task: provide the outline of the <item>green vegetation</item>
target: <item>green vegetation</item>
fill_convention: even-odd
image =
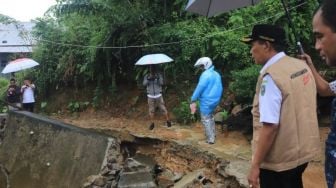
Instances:
[[[201,56],[208,56],[212,58],[218,71],[222,74],[226,86],[235,94],[237,102],[245,104],[251,104],[259,67],[253,64],[249,52],[248,46],[240,42],[241,38],[249,33],[254,24],[261,23],[273,23],[281,25],[289,32],[288,37],[290,45],[287,51],[292,55],[295,51],[295,41],[292,29],[289,26],[280,1],[264,0],[256,6],[252,6],[222,14],[212,18],[208,18],[188,13],[184,10],[187,0],[164,0],[160,1],[140,0],[123,1],[119,0],[57,0],[58,4],[50,9],[44,18],[38,20],[34,33],[38,40],[37,47],[32,57],[40,63],[40,67],[33,72],[42,100],[47,100],[53,91],[63,87],[73,88],[75,90],[85,88],[89,85],[94,87],[90,92],[92,99],[87,99],[93,107],[97,108],[103,104],[112,104],[104,101],[117,95],[120,85],[138,84],[147,70],[142,67],[134,67],[135,62],[142,56],[151,53],[165,53],[173,58],[174,62],[162,66],[163,71],[169,87],[175,90],[181,101],[185,101],[192,94],[185,92],[197,82],[198,75],[193,66],[194,62]],[[317,2],[312,0],[302,1],[288,0],[294,26],[307,52],[316,58],[313,48],[311,36],[311,19],[313,12],[317,6]],[[188,114],[186,105],[182,102],[176,113],[189,121],[193,118]],[[69,111],[78,111],[79,102],[73,102],[69,104]],[[83,99],[75,98],[68,100],[78,101]],[[304,2],[302,6],[297,6]]]
[[[6,24],[15,23],[16,23],[16,20],[12,18],[2,14],[0,14],[0,23]]]
[[[190,103],[187,101],[182,101],[179,106],[173,109],[173,112],[177,122],[181,123],[185,125],[192,123],[199,119],[200,119],[199,114],[200,113],[192,114],[190,112],[190,106],[189,108]]]
[[[68,110],[72,113],[77,112],[81,112],[87,109],[87,108],[90,104],[90,102],[85,101],[87,102],[85,102],[73,101],[69,103],[67,107]]]
[[[4,113],[5,112],[7,111],[7,106],[5,102],[6,100],[6,92],[8,87],[9,81],[5,78],[0,77],[0,100],[1,98],[0,103],[0,112]]]
[[[40,104],[40,112],[44,113],[46,110],[47,104],[49,104],[45,101],[42,101]]]
[[[261,67],[256,65],[252,65],[242,70],[236,70],[231,72],[232,74],[232,81],[229,88],[230,90],[235,91],[235,99],[238,104],[252,104],[252,102],[254,95],[255,91],[256,83]]]
[[[224,121],[228,119],[229,115],[229,112],[225,110],[224,110],[221,112],[220,113],[222,116]]]
[[[1,99],[4,99],[6,96],[6,91],[9,84],[9,80],[5,78],[1,77],[0,78],[0,95]]]

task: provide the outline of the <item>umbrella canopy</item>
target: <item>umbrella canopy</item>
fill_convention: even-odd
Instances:
[[[6,74],[7,73],[15,72],[26,69],[34,67],[40,64],[31,59],[27,58],[21,58],[13,61],[9,62],[3,70],[2,73]]]
[[[189,0],[189,1],[186,7],[186,10],[191,12],[200,14],[209,17],[213,16],[220,13],[227,12],[231,10],[248,6],[253,5],[254,5],[260,1],[261,0]]]
[[[135,65],[149,65],[165,63],[171,62],[174,60],[168,56],[164,54],[148,54],[150,55],[146,55],[142,57],[137,61]]]

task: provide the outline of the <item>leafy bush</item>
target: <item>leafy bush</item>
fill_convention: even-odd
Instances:
[[[101,87],[99,86],[98,85],[94,91],[94,96],[92,100],[92,103],[93,107],[97,108],[100,104],[102,100],[103,95],[103,91]]]
[[[70,102],[67,107],[70,112],[72,113],[77,112],[81,112],[85,110],[86,110],[90,103],[89,102],[85,102],[73,101],[74,102]]]
[[[220,113],[222,116],[224,121],[228,119],[227,118],[229,117],[229,115],[228,111],[224,110],[221,112]]]
[[[246,68],[242,70],[232,71],[232,81],[230,84],[229,88],[234,94],[235,92],[235,101],[241,104],[250,104],[252,103],[255,91],[256,83],[258,78],[259,72],[261,68],[257,65],[253,65],[251,66]]]
[[[7,106],[5,102],[3,101],[6,101],[6,92],[9,82],[6,78],[0,77],[0,96],[1,100],[0,105],[0,112],[6,112],[7,110],[6,106],[7,108]]]
[[[179,106],[173,109],[173,112],[176,118],[177,122],[181,123],[186,125],[196,121],[199,117],[198,113],[194,114],[191,114],[190,109],[190,103],[186,101],[183,101]]]
[[[40,111],[41,113],[45,113],[46,111],[46,110],[48,103],[46,101],[42,101],[40,104]]]
[[[9,80],[8,80],[5,78],[0,77],[0,91],[1,99],[4,99],[7,88],[9,84]]]
[[[250,57],[248,46],[240,42],[241,38],[251,32],[252,26],[257,23],[273,23],[283,26],[287,32],[292,51],[296,45],[292,29],[288,25],[285,14],[278,10],[283,10],[280,1],[266,0],[256,5],[233,11],[208,19],[204,17],[187,13],[182,7],[186,4],[185,0],[159,1],[148,1],[92,0],[83,1],[77,0],[58,0],[57,6],[53,6],[45,17],[37,20],[34,30],[35,38],[40,39],[33,53],[33,58],[42,64],[33,72],[41,92],[40,96],[48,96],[55,89],[66,86],[80,89],[89,83],[96,83],[100,86],[95,90],[92,105],[96,108],[100,106],[105,98],[101,91],[105,92],[107,87],[112,95],[120,84],[140,82],[146,70],[140,67],[135,69],[134,63],[143,55],[151,53],[165,53],[174,58],[174,63],[170,63],[163,66],[166,77],[171,79],[173,84],[192,80],[195,69],[192,64],[201,56],[207,56],[213,59],[216,69],[226,71],[222,76],[228,81],[232,76],[226,73],[234,70],[238,73],[234,76],[238,78],[232,87],[238,95],[238,100],[244,103],[250,103],[254,92],[255,78],[251,75],[239,75],[243,71],[239,71],[250,63]],[[293,8],[300,4],[304,5],[291,10],[294,27],[307,52],[315,52],[311,36],[311,16],[317,6],[318,1],[309,0],[304,3],[302,1],[288,0],[288,5]],[[122,47],[119,49],[115,48],[100,48],[104,46],[109,47]],[[144,48],[133,48],[142,44]],[[0,20],[9,21],[7,17]],[[319,56],[315,53],[314,60]],[[244,77],[253,79],[242,79]],[[185,92],[184,87],[181,93]]]
[[[8,80],[5,78],[0,77],[0,93],[1,99],[5,100],[6,95],[6,91],[9,84],[9,80]]]

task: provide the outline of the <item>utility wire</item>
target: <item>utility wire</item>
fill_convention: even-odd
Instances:
[[[274,15],[257,21],[243,26],[223,31],[219,31],[217,32],[211,33],[202,37],[198,37],[191,39],[184,40],[172,42],[161,43],[157,43],[141,45],[118,46],[101,46],[83,45],[67,43],[53,41],[49,40],[41,39],[34,39],[37,41],[53,44],[61,46],[76,47],[81,48],[85,48],[106,49],[118,49],[139,48],[145,48],[157,46],[163,46],[172,45],[196,41],[206,40],[215,36],[218,35],[227,33],[246,28],[247,26],[251,26],[259,23],[263,23],[264,21],[283,16],[286,13],[283,11],[276,14]],[[307,2],[304,2],[300,4],[293,7],[287,10],[292,10],[304,5]]]

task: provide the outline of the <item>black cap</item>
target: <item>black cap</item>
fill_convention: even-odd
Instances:
[[[252,34],[248,36],[241,39],[241,41],[248,44],[256,40],[261,40],[268,41],[273,43],[282,44],[286,44],[286,38],[284,29],[281,28],[277,26],[268,24],[258,24],[260,25],[256,25],[253,27]]]

